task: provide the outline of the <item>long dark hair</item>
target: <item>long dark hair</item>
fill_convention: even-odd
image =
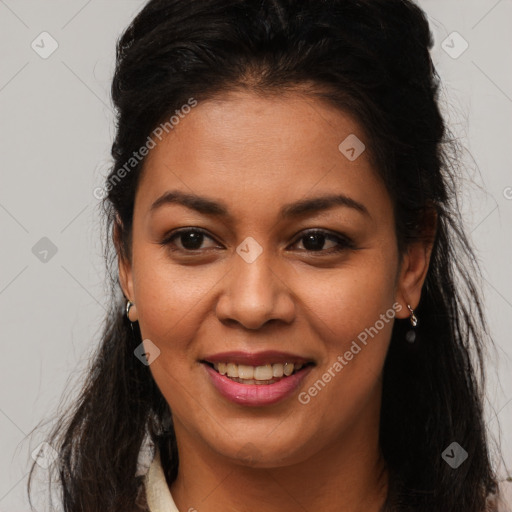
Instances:
[[[118,41],[116,69],[111,91],[117,112],[117,132],[112,148],[114,164],[105,184],[104,215],[107,240],[106,255],[112,281],[112,299],[99,346],[78,399],[58,423],[47,440],[60,454],[52,469],[57,470],[65,512],[123,512],[145,509],[140,477],[135,476],[142,447],[158,447],[168,484],[176,478],[179,464],[171,413],[149,370],[133,354],[141,340],[140,331],[127,320],[117,275],[116,257],[130,258],[130,238],[135,192],[145,160],[125,166],[155,129],[193,98],[199,102],[231,90],[244,89],[266,94],[298,89],[352,115],[364,127],[374,164],[393,201],[399,249],[403,255],[408,243],[425,237],[436,214],[437,225],[430,265],[416,314],[420,318],[415,344],[404,341],[408,321],[396,320],[384,369],[380,443],[391,478],[385,510],[404,511],[483,512],[487,496],[498,491],[483,418],[484,354],[490,342],[479,296],[478,264],[462,225],[457,199],[458,166],[455,146],[445,126],[438,104],[439,79],[428,53],[433,44],[426,17],[419,7],[407,0],[152,0],[145,6]],[[455,470],[441,456],[454,441],[468,452],[468,460]]]

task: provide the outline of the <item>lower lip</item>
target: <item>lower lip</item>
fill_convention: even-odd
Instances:
[[[312,368],[312,366],[307,366],[295,373],[272,384],[242,384],[234,381],[226,376],[219,373],[207,364],[203,364],[213,384],[220,394],[229,400],[239,405],[252,406],[262,406],[274,404],[290,396],[300,384]]]

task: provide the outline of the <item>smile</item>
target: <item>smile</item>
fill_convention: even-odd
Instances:
[[[255,366],[231,363],[213,363],[212,365],[215,370],[222,375],[224,375],[236,382],[248,385],[265,385],[272,384],[279,381],[282,377],[288,377],[301,369],[304,365],[301,363],[278,363]]]
[[[256,353],[236,352],[228,352],[209,355],[199,361],[206,372],[207,377],[213,388],[220,396],[237,405],[250,406],[268,406],[282,401],[292,396],[315,365],[312,359],[308,359],[294,354],[270,351]]]

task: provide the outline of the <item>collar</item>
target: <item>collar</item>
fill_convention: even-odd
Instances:
[[[154,458],[146,474],[144,481],[147,502],[150,512],[179,512],[169,490],[161,464],[159,451],[156,448]]]

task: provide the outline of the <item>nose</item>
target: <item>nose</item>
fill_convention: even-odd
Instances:
[[[272,263],[264,252],[254,261],[250,262],[246,261],[236,253],[233,258],[233,266],[223,280],[223,289],[216,306],[216,315],[222,322],[229,323],[235,322],[248,329],[259,329],[267,323],[279,321],[289,324],[293,321],[295,314],[295,303],[293,299],[293,293],[283,275],[279,273],[279,265]]]

